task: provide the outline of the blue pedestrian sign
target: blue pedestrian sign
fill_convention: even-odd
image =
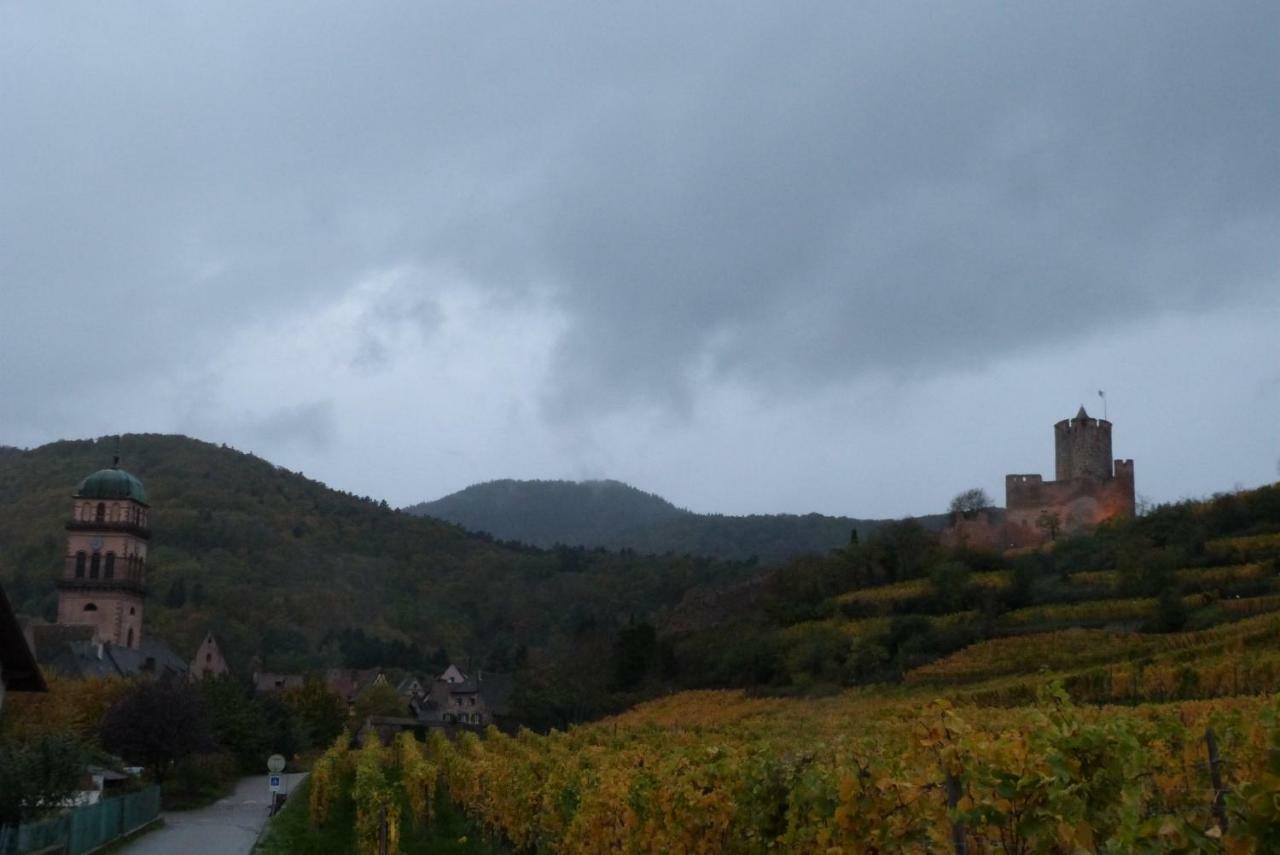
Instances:
[[[269,783],[271,792],[274,793],[280,792],[281,788],[281,775],[277,774],[273,774],[269,776]]]

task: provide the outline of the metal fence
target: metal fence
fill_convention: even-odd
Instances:
[[[95,804],[74,808],[48,818],[14,827],[0,827],[0,855],[26,855],[30,853],[65,853],[69,855],[83,855],[137,830],[156,818],[160,811],[160,787],[152,786],[143,790],[120,797],[103,800]]]

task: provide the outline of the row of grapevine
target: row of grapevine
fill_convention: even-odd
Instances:
[[[929,596],[937,591],[935,586],[928,578],[918,578],[885,585],[856,589],[835,597],[833,602],[843,605],[858,605],[880,608],[888,608]],[[998,590],[1009,587],[1010,575],[1007,571],[985,571],[974,573],[968,577],[971,584],[980,589]]]
[[[396,855],[399,851],[400,824],[403,805],[407,804],[414,821],[428,821],[430,817],[429,801],[434,795],[438,777],[438,768],[424,761],[423,750],[410,733],[403,734],[392,751],[384,748],[378,740],[370,740],[358,750],[352,750],[350,735],[344,732],[338,739],[313,765],[308,784],[308,808],[311,824],[322,826],[332,821],[336,804],[349,798],[355,809],[356,850],[363,855]]]
[[[1280,533],[1272,533],[1230,538],[1222,538],[1209,541],[1205,544],[1207,552],[1215,558],[1241,561],[1280,557]]]
[[[1029,662],[1054,672],[1075,670],[1100,664],[1118,663],[1178,652],[1195,652],[1196,656],[1210,655],[1231,646],[1272,649],[1280,647],[1280,615],[1266,613],[1201,631],[1171,634],[1150,634],[1074,628],[1050,632],[995,638],[976,643],[946,657],[919,667],[908,673],[905,680],[910,684],[919,683],[949,684],[972,683],[1013,674],[1025,674]]]
[[[1116,623],[1132,623],[1147,620],[1157,613],[1157,602],[1156,598],[1130,598],[1126,599],[1101,599],[1033,606],[1008,612],[1000,616],[997,624],[1006,631],[1028,627],[1063,625],[1102,625]],[[1244,616],[1280,611],[1280,595],[1268,595],[1248,597],[1217,598],[1209,593],[1193,593],[1182,597],[1183,604],[1189,611],[1212,605],[1229,615]]]
[[[1273,700],[1250,698],[1133,708],[1079,708],[1059,689],[1031,707],[1007,710],[979,709],[938,701],[920,706],[855,694],[828,702],[756,702],[731,693],[689,693],[605,722],[547,736],[489,734],[436,745],[443,782],[452,798],[480,824],[522,850],[569,852],[943,851],[961,843],[971,852],[1112,851],[1273,851],[1277,805],[1262,796],[1280,781],[1280,706]],[[1203,736],[1211,728],[1225,760],[1209,768]]]

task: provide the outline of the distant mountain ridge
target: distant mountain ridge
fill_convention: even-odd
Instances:
[[[19,614],[52,621],[57,597],[54,583],[65,567],[66,531],[72,492],[86,475],[109,464],[118,447],[123,451],[122,466],[144,482],[152,510],[153,539],[149,553],[144,630],[187,656],[210,630],[240,673],[256,658],[264,670],[292,671],[337,665],[418,667],[435,650],[497,670],[510,670],[518,649],[571,650],[582,648],[585,626],[600,634],[606,660],[614,631],[678,602],[688,588],[755,571],[740,563],[499,545],[437,519],[406,515],[368,497],[356,497],[234,449],[181,436],[150,434],[51,443],[28,451],[0,446],[0,583]]]
[[[755,557],[766,563],[777,563],[804,553],[822,552],[847,544],[854,528],[862,539],[891,520],[860,519],[811,513],[735,516],[697,513],[678,507],[662,497],[615,480],[572,481],[503,479],[474,485],[434,501],[421,503],[402,509],[411,514],[439,518],[470,530],[486,532],[498,538],[547,548],[559,544],[634,550],[654,554],[676,553],[737,560]],[[947,516],[940,514],[917,518],[925,527],[936,531],[944,525]]]

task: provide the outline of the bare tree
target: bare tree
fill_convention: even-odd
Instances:
[[[1055,511],[1044,510],[1040,514],[1035,524],[1043,530],[1050,540],[1055,540],[1061,530],[1062,522],[1060,514]]]
[[[966,517],[970,517],[976,512],[993,506],[993,502],[982,488],[971,488],[955,496],[950,503],[950,512],[962,514]]]

